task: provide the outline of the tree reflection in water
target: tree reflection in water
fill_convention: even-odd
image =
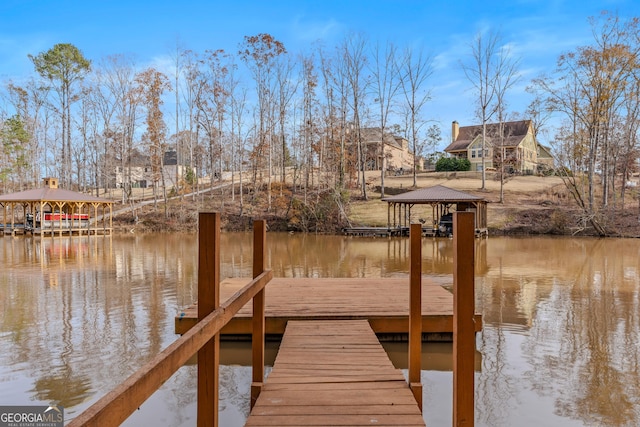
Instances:
[[[477,426],[640,426],[640,240],[555,238],[490,238],[476,241],[477,308],[483,313],[484,330],[476,339],[482,365],[476,376]],[[63,403],[68,420],[97,400],[174,340],[173,317],[197,298],[197,235],[163,235],[30,239],[0,238],[0,398],[6,404]],[[268,233],[267,260],[276,277],[395,277],[408,275],[408,238],[378,239]],[[124,424],[191,426],[195,423],[195,366],[184,366]],[[249,406],[250,370],[234,352],[221,368],[221,426],[243,425]],[[433,369],[423,371],[427,425],[451,424],[451,373]],[[222,233],[221,277],[251,276],[251,233]],[[453,247],[450,239],[424,239],[423,244],[423,272],[443,285],[451,285]]]
[[[546,299],[539,301],[537,313],[525,349],[532,367],[526,374],[534,386],[542,392],[551,393],[558,396],[556,400],[556,413],[565,417],[582,420],[588,425],[631,426],[640,425],[640,387],[639,366],[640,332],[637,257],[635,263],[620,251],[611,251],[611,242],[601,240],[589,245],[585,245],[573,254],[581,260],[581,265],[573,270],[573,276],[554,283],[554,290]]]

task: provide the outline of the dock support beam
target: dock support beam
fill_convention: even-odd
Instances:
[[[198,244],[199,248],[198,265],[198,320],[200,321],[220,306],[220,213],[199,213],[199,233]],[[218,427],[218,418],[219,398],[218,393],[219,387],[219,361],[220,357],[219,346],[219,332],[210,340],[198,351],[197,406],[197,427]]]
[[[409,314],[408,373],[409,386],[421,412],[423,407],[422,400],[421,367],[422,331],[422,248],[422,224],[411,224],[410,229],[410,306]]]
[[[454,212],[453,217],[454,255],[454,287],[453,354],[453,427],[474,427],[474,391],[475,324],[474,315],[475,310],[474,267],[475,263],[474,254],[475,227],[474,220],[475,216],[473,212]]]
[[[264,378],[264,357],[265,335],[265,291],[263,287],[253,299],[252,340],[252,377],[250,406],[252,409],[262,389]],[[264,272],[265,268],[266,250],[266,221],[257,219],[254,223],[253,248],[253,277],[255,278]]]

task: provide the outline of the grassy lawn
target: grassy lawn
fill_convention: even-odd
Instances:
[[[517,210],[539,208],[544,202],[557,197],[565,193],[564,185],[559,177],[518,176],[513,177],[504,183],[504,203],[500,203],[500,181],[493,178],[493,174],[488,174],[485,181],[485,189],[481,191],[481,179],[471,177],[446,177],[433,174],[423,174],[418,176],[418,188],[425,188],[437,185],[441,185],[485,198],[488,203],[488,218],[489,224],[498,226],[509,221],[510,212]],[[352,225],[373,226],[386,227],[388,220],[388,204],[380,200],[380,193],[369,190],[367,194],[368,201],[353,201],[350,206],[349,217]],[[385,178],[385,188],[404,189],[410,191],[413,181],[411,176]],[[431,208],[427,206],[415,206],[411,213],[417,217],[429,217]],[[379,186],[379,173],[367,177],[367,181],[372,187]]]

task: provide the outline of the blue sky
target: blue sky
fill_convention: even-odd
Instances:
[[[529,80],[545,71],[551,71],[559,54],[592,42],[588,18],[606,10],[617,12],[621,17],[640,16],[639,0],[562,1],[513,0],[509,1],[424,1],[410,0],[384,1],[315,0],[278,1],[114,0],[0,0],[0,83],[10,79],[19,80],[34,74],[33,67],[27,55],[46,51],[57,43],[72,43],[82,50],[86,57],[94,61],[113,54],[133,54],[139,67],[166,63],[177,43],[185,48],[200,52],[209,49],[223,49],[235,53],[244,36],[269,33],[282,42],[290,52],[310,52],[312,43],[320,39],[327,48],[335,46],[350,32],[362,32],[372,41],[391,41],[402,47],[422,45],[434,58],[434,73],[430,82],[433,88],[433,100],[425,112],[429,118],[441,124],[444,138],[448,138],[451,120],[457,120],[463,125],[475,123],[473,93],[460,68],[460,61],[469,61],[469,44],[478,31],[489,29],[500,30],[503,40],[521,60],[522,83],[514,89],[510,102],[511,110],[523,112],[531,98],[523,91]]]

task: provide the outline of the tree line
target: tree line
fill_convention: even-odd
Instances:
[[[626,184],[633,173],[638,172],[640,155],[638,139],[640,120],[640,18],[621,19],[617,14],[603,12],[600,16],[589,18],[594,39],[592,45],[582,46],[558,56],[556,69],[534,80],[530,88],[536,96],[535,118],[539,124],[549,119],[549,113],[558,113],[562,121],[555,134],[554,154],[559,166],[558,170],[581,213],[583,226],[591,226],[601,235],[606,235],[618,209],[624,209],[627,192]],[[635,195],[640,203],[640,197],[636,188]]]
[[[287,182],[305,201],[319,189],[338,192],[356,185],[362,198],[368,198],[364,171],[371,152],[364,147],[361,129],[369,126],[406,137],[414,154],[425,155],[434,152],[441,139],[438,125],[430,125],[424,109],[432,100],[433,59],[424,49],[371,41],[362,34],[349,34],[332,49],[317,44],[297,55],[268,33],[244,37],[234,52],[215,49],[197,52],[176,45],[170,69],[139,69],[131,56],[117,54],[95,61],[86,59],[79,48],[71,44],[57,44],[47,51],[29,55],[36,74],[22,81],[6,81],[1,91],[6,107],[0,110],[0,179],[3,191],[16,191],[36,184],[42,175],[57,176],[64,187],[88,191],[112,187],[115,171],[120,171],[122,187],[133,186],[132,165],[141,155],[149,161],[152,188],[177,192],[214,185],[226,172],[240,188],[238,195],[242,204],[243,184],[266,193],[270,208],[275,184]],[[604,233],[607,211],[624,204],[626,180],[638,169],[638,147],[640,74],[638,18],[623,19],[605,11],[590,20],[594,41],[559,55],[556,68],[527,82],[532,101],[528,109],[520,114],[533,121],[537,136],[544,134],[551,142],[559,171],[583,214],[584,222]],[[506,121],[516,114],[508,110],[508,95],[522,78],[519,63],[497,32],[479,33],[469,44],[469,56],[459,61],[476,99],[476,115],[481,124]],[[178,165],[184,165],[187,171],[168,184],[162,171],[166,151],[174,151]],[[385,161],[382,138],[374,154]],[[483,145],[501,143],[483,133]],[[385,187],[385,166],[380,169],[382,195]],[[548,126],[553,118],[562,120],[559,127]]]
[[[87,59],[79,48],[71,44],[57,44],[47,51],[29,56],[34,66],[35,75],[19,83],[11,81],[5,83],[1,94],[10,108],[0,111],[3,146],[0,167],[4,191],[22,189],[38,183],[41,176],[58,176],[62,186],[84,191],[102,189],[114,185],[114,171],[121,171],[122,186],[133,186],[132,164],[142,156],[148,159],[154,189],[172,187],[176,192],[187,186],[212,185],[228,171],[236,183],[264,183],[269,192],[273,181],[289,182],[302,192],[317,187],[340,189],[359,183],[365,198],[364,166],[367,160],[360,135],[363,126],[376,126],[388,133],[391,109],[399,107],[407,126],[402,126],[414,152],[422,152],[427,136],[423,109],[431,94],[426,81],[432,71],[431,58],[421,50],[411,49],[400,50],[392,44],[370,46],[364,35],[352,34],[331,50],[316,45],[309,53],[294,55],[269,33],[245,37],[235,52],[212,50],[197,52],[178,46],[172,54],[172,69],[138,69],[132,57],[118,54],[95,61]],[[178,164],[187,167],[189,177],[167,185],[162,173],[164,155],[168,150],[175,151]],[[172,101],[175,110],[169,112],[168,101]]]

